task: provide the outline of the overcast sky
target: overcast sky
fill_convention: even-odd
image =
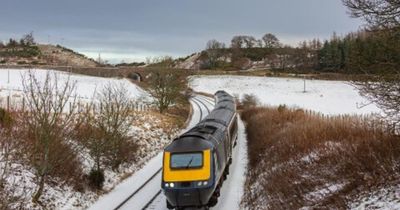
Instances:
[[[294,45],[300,41],[306,39],[319,38],[324,39],[329,38],[334,31],[340,34],[358,30],[362,23],[358,20],[350,18],[340,0],[140,0],[24,0],[0,0],[0,40],[6,40],[11,37],[19,37],[33,30],[36,40],[42,43],[59,43],[94,58],[100,53],[102,57],[113,63],[123,61],[144,61],[146,57],[163,55],[184,56],[200,50],[204,48],[208,40],[215,39],[225,42],[229,44],[233,35],[250,35],[260,38],[267,32],[276,34],[283,43]]]

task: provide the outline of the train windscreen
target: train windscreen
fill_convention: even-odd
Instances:
[[[201,168],[203,165],[203,153],[199,152],[200,153],[180,153],[172,154],[171,156],[171,160],[170,164],[172,169],[182,169],[197,168]]]

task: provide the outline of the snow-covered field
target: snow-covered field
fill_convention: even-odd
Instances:
[[[4,97],[11,96],[11,101],[19,99],[23,96],[23,78],[28,76],[28,71],[34,72],[35,76],[39,82],[43,82],[45,79],[48,72],[51,71],[51,77],[54,72],[57,75],[59,82],[66,82],[68,79],[73,82],[76,82],[76,91],[75,91],[78,100],[83,101],[92,100],[95,95],[95,91],[100,91],[105,86],[109,84],[116,85],[121,85],[126,88],[130,97],[134,100],[139,100],[143,102],[147,102],[151,99],[150,95],[145,91],[139,87],[133,84],[127,79],[109,78],[96,77],[83,75],[73,74],[66,72],[49,70],[33,69],[29,70],[25,69],[20,70],[16,69],[0,69],[0,107],[1,105],[1,100],[4,104],[5,100]]]
[[[304,92],[304,82],[302,79],[288,78],[255,77],[241,76],[194,76],[190,78],[190,85],[195,91],[204,92],[212,94],[219,90],[224,90],[234,95],[241,97],[245,94],[255,94],[263,105],[274,105],[276,106],[284,104],[291,107],[296,107],[303,108],[331,115],[344,114],[363,114],[380,113],[380,109],[373,104],[370,104],[366,99],[359,95],[358,91],[348,82],[340,81],[306,80],[306,92]]]

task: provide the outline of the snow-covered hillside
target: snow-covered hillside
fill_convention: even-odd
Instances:
[[[240,98],[245,94],[255,94],[263,105],[287,105],[293,107],[298,107],[308,109],[330,115],[343,114],[363,114],[380,113],[380,109],[373,104],[370,104],[366,99],[359,95],[358,91],[348,82],[340,81],[306,80],[306,92],[304,92],[304,80],[300,79],[288,78],[255,77],[241,76],[193,76],[190,80],[190,86],[196,91],[204,92],[213,94],[218,90],[224,90],[232,94],[237,94]]]

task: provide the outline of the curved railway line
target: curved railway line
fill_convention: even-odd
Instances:
[[[161,195],[161,181],[160,177],[161,177],[162,168],[160,167],[157,171],[152,174],[147,180],[132,193],[118,205],[113,210],[132,209],[152,209],[151,206],[154,201]],[[199,111],[199,117],[195,123],[196,124],[199,122],[210,113],[210,106],[213,107],[214,105],[212,100],[206,98],[208,97],[202,96],[197,95],[191,98],[191,103],[195,104]],[[135,198],[136,196],[140,196],[140,198],[146,197],[148,200],[144,205],[140,206],[132,206],[129,202]],[[153,192],[153,196],[141,196],[142,192],[150,189],[145,189],[147,188],[155,187],[154,185],[158,186],[157,191]],[[193,119],[192,115],[192,121],[197,119]],[[148,186],[152,184],[154,186]]]

